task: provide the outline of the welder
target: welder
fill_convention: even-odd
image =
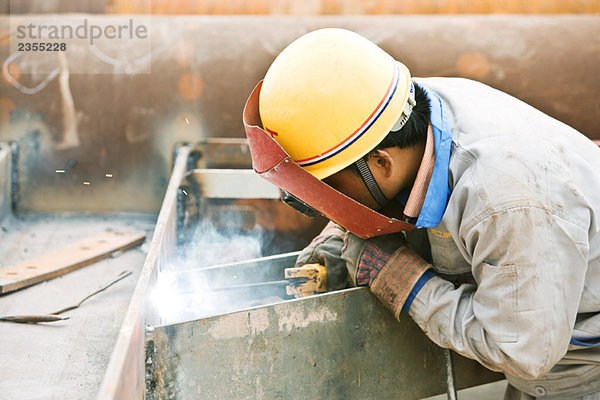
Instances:
[[[320,213],[332,220],[300,255],[297,264],[320,263],[327,268],[327,286],[329,290],[345,287],[348,276],[354,285],[365,286],[398,318],[402,312],[408,313],[432,341],[507,375],[506,399],[555,398],[600,399],[600,149],[583,134],[511,96],[475,81],[459,78],[412,78],[407,67],[364,37],[343,29],[320,29],[298,38],[279,54],[249,98],[244,111],[244,121],[256,172],[282,189],[286,199],[307,211]]]

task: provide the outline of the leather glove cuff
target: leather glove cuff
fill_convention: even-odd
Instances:
[[[405,240],[401,233],[378,236],[367,240],[359,238],[347,231],[344,238],[344,246],[342,249],[342,258],[346,261],[348,270],[353,283],[358,286],[370,286],[379,272],[398,248],[404,247]]]
[[[395,252],[374,279],[370,289],[375,295],[394,315],[398,319],[403,306],[420,277],[433,266],[424,260],[413,250],[405,246],[403,246]]]
[[[373,243],[367,241],[362,251],[362,253],[358,261],[358,266],[354,280],[356,285],[361,286],[370,286],[380,271],[384,266],[389,261],[391,254],[386,252],[386,251]]]

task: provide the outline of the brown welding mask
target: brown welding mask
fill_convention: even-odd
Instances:
[[[381,214],[347,196],[321,181],[294,162],[281,146],[266,132],[262,128],[259,112],[259,96],[262,84],[262,80],[255,88],[248,99],[243,112],[243,120],[255,171],[264,179],[277,186],[282,190],[282,200],[307,215],[320,213],[359,237],[366,239],[374,236],[414,229],[414,225]]]

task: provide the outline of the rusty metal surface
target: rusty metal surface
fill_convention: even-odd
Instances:
[[[600,124],[595,112],[600,108],[598,70],[600,59],[600,16],[510,16],[414,16],[277,17],[209,16],[157,16],[152,19],[151,74],[70,75],[67,91],[54,79],[40,86],[47,76],[29,75],[35,66],[27,64],[24,57],[4,67],[0,84],[0,141],[18,140],[21,145],[20,210],[157,211],[168,180],[170,152],[175,142],[184,141],[195,143],[207,137],[243,137],[241,110],[248,95],[278,53],[289,43],[307,31],[328,26],[345,27],[361,33],[407,64],[415,76],[462,76],[478,80],[516,96],[596,139],[600,138]],[[9,16],[2,16],[0,25],[0,61],[4,64],[10,56],[8,38]],[[65,130],[73,125],[72,115],[76,115],[77,146],[65,139]],[[104,61],[92,55],[84,58],[90,66],[105,69]],[[117,16],[88,15],[90,23],[113,21]],[[67,92],[71,94],[74,110],[64,110],[63,99]],[[24,88],[37,88],[34,94],[10,84],[7,73]],[[55,169],[66,169],[66,174],[56,174]],[[92,185],[82,185],[87,179]]]
[[[175,246],[176,206],[176,197],[178,188],[185,174],[191,147],[187,146],[182,146],[177,149],[173,170],[146,258],[130,302],[98,394],[98,399],[139,399],[143,397],[145,375],[144,365],[145,357],[145,325],[149,287],[155,279],[162,261],[172,257]]]
[[[190,192],[186,199],[186,206],[190,212],[202,213],[202,217],[211,219],[215,225],[227,224],[230,220],[243,221],[246,228],[260,227],[267,231],[275,231],[274,235],[280,243],[296,242],[296,247],[280,246],[266,252],[272,254],[295,250],[308,243],[323,227],[327,221],[324,217],[308,218],[279,201],[279,192],[277,188],[263,180],[251,171],[252,163],[247,138],[209,138],[193,146],[192,152],[195,156],[194,169],[187,174],[185,184]]]
[[[415,399],[446,392],[446,368],[442,349],[430,342],[411,319],[404,315],[399,323],[366,288],[358,288],[295,300],[172,325],[154,327],[149,336],[152,359],[152,378],[148,385],[154,389],[147,399],[195,399],[199,398],[232,399],[297,399],[316,398],[337,399],[392,398]],[[458,389],[504,378],[499,374],[490,372],[477,363],[455,355],[454,358]]]
[[[193,151],[198,153],[199,157],[196,166],[197,168],[208,169],[229,169],[233,168],[238,169],[247,169],[252,167],[252,161],[247,139],[245,138],[208,138],[199,143],[194,146]]]

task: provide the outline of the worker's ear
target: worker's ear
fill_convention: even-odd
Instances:
[[[382,150],[374,150],[370,152],[367,161],[369,168],[372,172],[375,177],[380,176],[378,177],[390,178],[393,172],[394,164],[393,158],[389,152],[384,149]]]

